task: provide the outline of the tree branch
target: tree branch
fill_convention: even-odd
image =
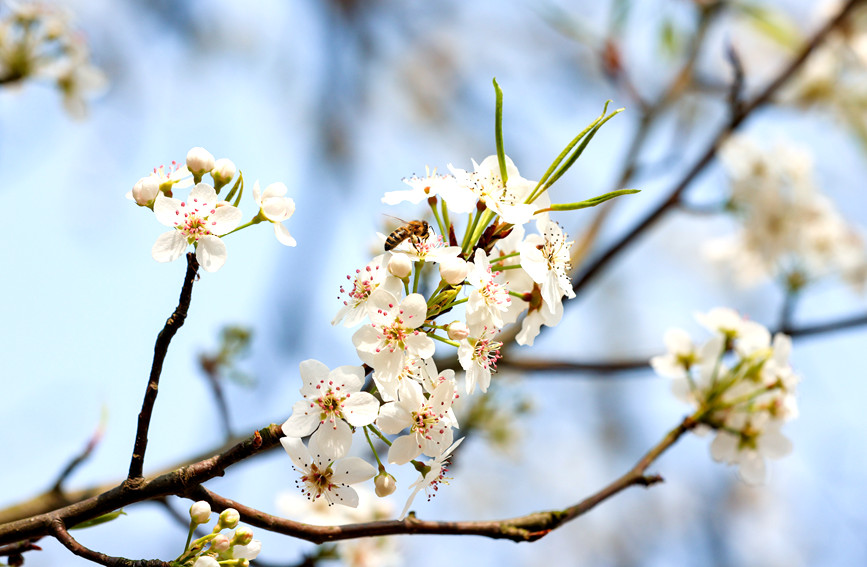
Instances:
[[[170,567],[170,563],[158,560],[131,560],[126,558],[109,556],[99,552],[89,549],[82,545],[71,536],[60,519],[56,519],[50,523],[50,532],[59,542],[75,555],[107,567]]]
[[[152,367],[141,410],[138,417],[138,424],[135,441],[128,474],[128,481],[137,481],[142,478],[144,458],[148,440],[149,425],[158,391],[158,386],[163,364],[170,342],[177,331],[184,323],[191,300],[192,286],[196,279],[199,266],[194,253],[187,253],[187,268],[177,308],[167,320],[163,329],[158,335],[154,349],[154,355]]]

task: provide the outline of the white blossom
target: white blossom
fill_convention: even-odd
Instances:
[[[282,445],[291,458],[295,467],[302,475],[298,486],[310,501],[323,497],[330,505],[339,504],[355,508],[358,504],[358,494],[350,485],[374,478],[376,469],[360,457],[346,457],[335,460],[333,455],[326,448],[318,446],[315,438],[311,438],[308,448],[299,438],[285,437],[280,439]]]

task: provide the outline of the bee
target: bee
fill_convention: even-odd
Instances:
[[[406,223],[393,231],[387,238],[384,245],[385,251],[389,251],[395,248],[402,242],[409,239],[415,249],[418,250],[418,244],[429,237],[431,233],[430,227],[427,221],[423,220],[415,220]]]

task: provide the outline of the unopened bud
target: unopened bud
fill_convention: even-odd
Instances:
[[[211,173],[215,186],[215,190],[229,183],[234,177],[237,171],[235,164],[230,160],[226,158],[219,158],[215,163]]]
[[[440,263],[440,273],[443,280],[450,285],[459,285],[464,281],[469,271],[469,265],[465,260],[456,257],[454,258],[450,258]]]
[[[411,273],[412,267],[411,261],[407,255],[398,253],[399,254],[392,254],[387,266],[388,272],[399,278],[405,278]]]
[[[132,195],[137,204],[141,206],[147,206],[151,204],[156,197],[159,190],[159,184],[157,179],[151,175],[140,179],[134,186],[132,190]]]
[[[195,562],[193,567],[219,567],[219,563],[214,557],[210,556],[200,556]]]
[[[383,470],[374,478],[375,488],[375,492],[378,497],[385,497],[395,492],[396,488],[396,481],[392,475],[388,474],[385,470]]]
[[[194,147],[187,152],[186,163],[188,169],[193,175],[196,180],[200,180],[203,175],[212,171],[215,165],[215,159],[213,155],[202,147]]]
[[[218,523],[218,527],[221,529],[232,529],[236,527],[240,519],[240,514],[235,508],[226,508],[220,515]]]
[[[253,533],[251,529],[247,527],[240,527],[235,530],[234,535],[232,539],[232,545],[246,545],[251,542],[253,537]]]
[[[212,549],[220,553],[227,551],[231,547],[231,543],[229,537],[224,534],[219,534],[212,540]]]
[[[447,326],[447,334],[450,339],[456,341],[460,341],[467,338],[470,335],[468,326],[464,323],[460,321],[454,321]]]
[[[209,521],[211,513],[211,508],[207,501],[196,501],[191,507],[189,512],[193,522],[197,524],[204,524]]]

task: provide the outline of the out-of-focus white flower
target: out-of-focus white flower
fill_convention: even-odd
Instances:
[[[295,210],[295,204],[293,199],[284,196],[288,190],[284,183],[273,183],[267,186],[264,191],[260,191],[259,182],[255,181],[253,189],[254,202],[260,207],[259,217],[270,222],[274,225],[275,235],[280,243],[289,246],[295,246],[296,242],[287,229],[282,223],[291,217]]]
[[[327,451],[328,455],[334,458],[345,455],[352,443],[352,433],[350,425],[358,427],[370,424],[375,420],[379,409],[379,403],[373,395],[360,391],[364,383],[364,372],[361,366],[342,366],[331,370],[324,364],[311,358],[300,363],[299,367],[303,384],[300,392],[305,398],[295,403],[292,414],[282,427],[284,434],[290,437],[300,438],[312,434],[317,446]]]
[[[200,265],[207,271],[215,272],[225,263],[227,256],[225,245],[220,237],[237,227],[242,217],[241,211],[233,206],[219,202],[214,188],[201,182],[193,188],[187,201],[183,201],[158,194],[154,204],[154,213],[159,222],[174,229],[161,235],[152,248],[152,257],[159,262],[170,262],[181,256],[188,245],[194,244],[196,248],[196,257]]]
[[[762,482],[766,475],[765,458],[779,458],[791,452],[791,442],[779,431],[783,423],[797,416],[797,410],[794,389],[799,380],[788,361],[792,341],[785,335],[777,334],[771,343],[769,331],[758,323],[745,320],[732,309],[716,308],[705,314],[697,314],[696,318],[715,334],[705,345],[696,347],[687,333],[677,329],[667,331],[665,341],[670,353],[652,359],[651,364],[658,373],[673,378],[672,386],[676,395],[697,407],[698,430],[713,429],[717,434],[711,445],[711,454],[715,460],[737,465],[742,479],[750,483]]]

